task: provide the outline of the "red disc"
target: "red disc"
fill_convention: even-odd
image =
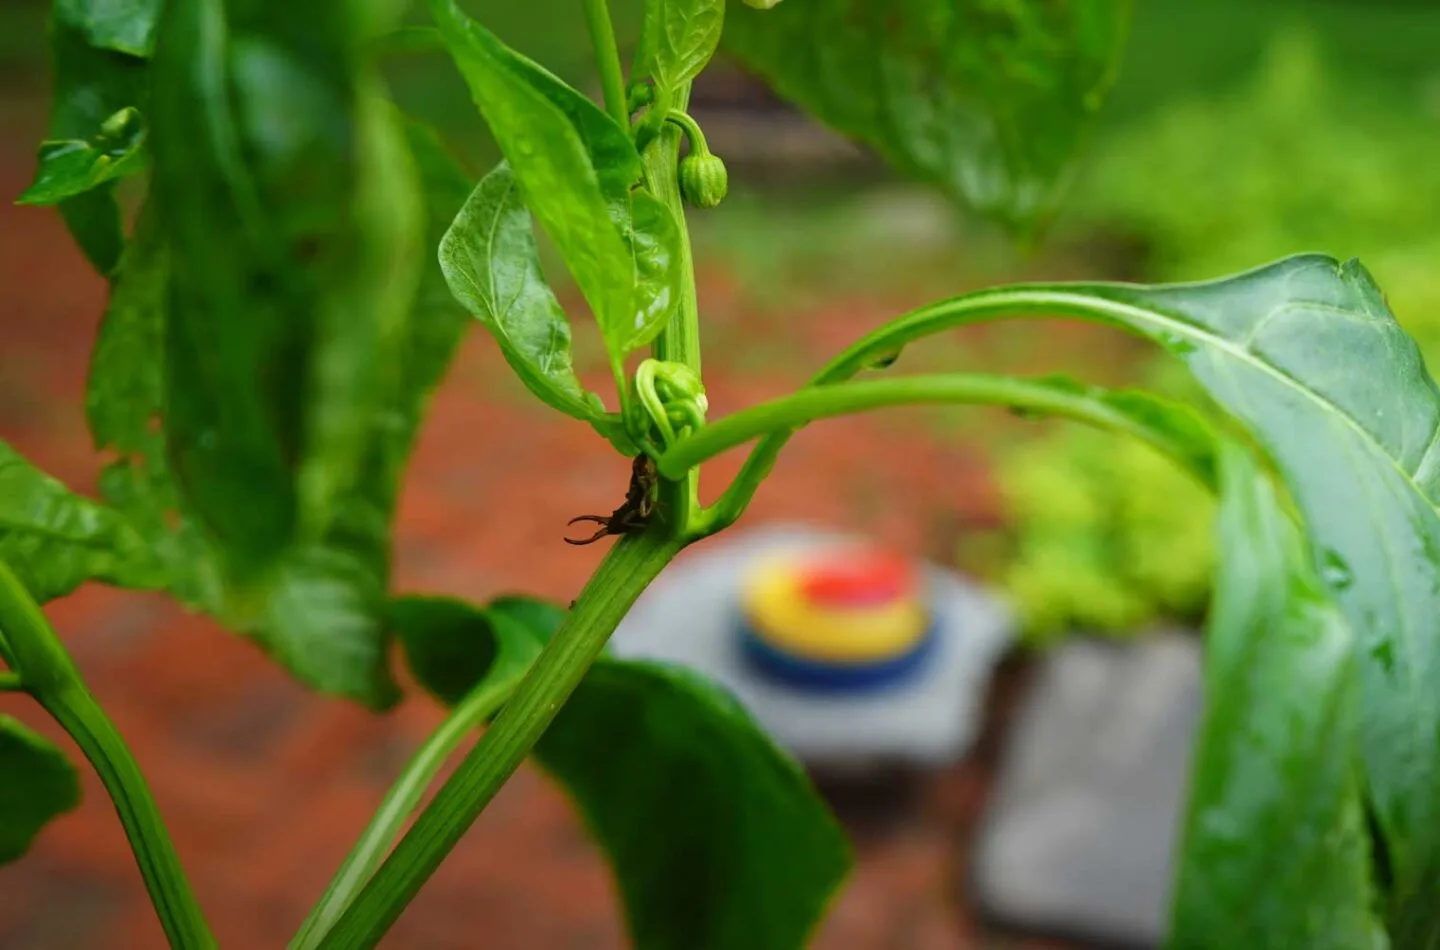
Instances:
[[[909,564],[904,558],[884,552],[863,550],[835,555],[823,561],[807,565],[803,570],[801,593],[807,600],[824,605],[868,605],[899,599],[909,594],[912,586],[912,572]]]

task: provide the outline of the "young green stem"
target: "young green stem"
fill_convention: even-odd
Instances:
[[[678,254],[680,258],[681,290],[678,310],[654,342],[653,351],[657,359],[685,364],[699,376],[701,369],[698,300],[692,248],[677,173],[682,128],[672,122],[667,122],[643,155],[644,178],[647,188],[669,208],[679,226]],[[678,481],[662,484],[662,509],[672,521],[672,528],[679,535],[691,538],[699,536],[696,529],[700,508],[698,497],[699,473],[692,470],[682,474]],[[674,88],[668,104],[671,110],[684,114],[689,102],[691,84],[687,82]]]
[[[513,692],[523,677],[526,665],[516,665],[513,675],[486,679],[455,706],[445,720],[426,740],[391,787],[364,831],[318,903],[314,907],[289,945],[289,950],[312,950],[320,945],[325,935],[378,867],[428,787],[455,749],[468,737],[473,735]]]
[[[602,86],[602,91],[606,109],[622,129],[629,129],[629,113],[623,73],[608,6],[606,0],[584,0],[585,12]]]
[[[658,526],[645,534],[622,537],[608,554],[515,693],[486,732],[320,944],[325,950],[357,950],[374,947],[540,738],[600,652],[608,638],[640,593],[678,552],[682,544]]]
[[[119,733],[84,684],[70,656],[33,599],[6,564],[0,560],[0,629],[4,630],[13,669],[24,681],[26,689],[74,740],[96,770],[110,796],[132,848],[143,879],[170,945],[181,950],[208,950],[217,946],[192,892],[154,800],[138,766]]]
[[[847,383],[806,388],[784,397],[758,405],[719,420],[683,439],[659,458],[657,465],[662,474],[674,475],[750,440],[774,432],[789,432],[813,420],[903,405],[933,403],[966,403],[998,405],[1068,418],[1137,436],[1170,454],[1183,457],[1183,448],[1176,445],[1163,430],[1147,426],[1142,419],[1118,410],[1089,394],[1039,382],[998,375],[976,374],[944,374]]]
[[[871,332],[839,355],[810,381],[813,387],[844,381],[914,340],[962,325],[1010,317],[1053,317],[1074,315],[1127,328],[1117,317],[1122,310],[1133,316],[1138,312],[1118,302],[1101,299],[1074,286],[1037,284],[996,288],[938,302],[905,315]],[[752,451],[735,479],[713,506],[700,516],[708,534],[722,529],[738,519],[773,466],[792,432],[780,429],[767,433]]]
[[[25,687],[22,679],[17,673],[0,672],[0,693],[7,692],[15,692],[22,691]]]

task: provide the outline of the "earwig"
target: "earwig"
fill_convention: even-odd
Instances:
[[[590,521],[601,526],[591,537],[582,539],[564,538],[567,543],[578,546],[593,543],[607,536],[634,533],[644,530],[653,514],[655,505],[655,489],[658,479],[653,460],[643,453],[636,457],[632,466],[631,478],[624,501],[609,516],[583,515],[570,520],[569,525]]]

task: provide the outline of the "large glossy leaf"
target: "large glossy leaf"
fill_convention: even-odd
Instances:
[[[1440,947],[1440,807],[1440,692],[1432,688],[1440,674],[1440,510],[1440,394],[1416,347],[1389,311],[1380,289],[1361,265],[1312,254],[1295,256],[1230,278],[1202,283],[1150,287],[1118,284],[1068,284],[1002,289],[977,295],[970,305],[945,305],[923,311],[878,334],[874,345],[891,351],[895,345],[977,315],[998,300],[1003,311],[1076,315],[1121,325],[1160,342],[1186,364],[1216,403],[1234,416],[1275,462],[1303,519],[1315,564],[1355,634],[1361,692],[1361,743],[1366,786],[1390,873],[1388,921],[1396,947]]]
[[[398,696],[388,673],[383,615],[389,577],[390,531],[401,476],[430,395],[447,368],[470,319],[452,299],[434,256],[425,252],[421,290],[386,361],[395,378],[383,405],[369,417],[364,457],[354,486],[337,498],[332,523],[322,539],[287,550],[261,590],[239,593],[223,581],[212,542],[190,519],[176,516],[179,500],[163,445],[168,432],[161,381],[165,354],[164,315],[170,301],[166,291],[169,257],[152,208],[146,208],[118,275],[92,360],[86,408],[97,447],[118,452],[121,458],[107,469],[101,485],[106,498],[135,524],[168,568],[167,586],[180,598],[217,616],[226,626],[249,635],[311,686],[382,708]],[[470,180],[429,131],[414,125],[404,130],[424,186],[428,231],[424,246],[433,248],[470,190]]]
[[[1440,527],[1440,396],[1416,347],[1390,314],[1380,290],[1361,265],[1307,254],[1218,282],[1157,288],[1094,287],[1089,292],[1110,303],[1107,313],[1162,342],[1185,361],[1217,402],[1243,422],[1278,465],[1305,520],[1316,564],[1355,632],[1363,700],[1361,745],[1367,779],[1393,876],[1391,921],[1397,947],[1431,947],[1440,943],[1440,908],[1432,898],[1440,887],[1440,694],[1430,686],[1440,673]]]
[[[571,329],[564,312],[541,273],[538,251],[531,228],[531,218],[520,197],[513,173],[503,163],[483,179],[469,198],[440,243],[439,260],[455,297],[494,334],[508,363],[533,394],[554,407],[578,419],[592,419],[604,410],[598,398],[585,391],[574,372],[571,356]]]
[[[768,11],[733,6],[725,30],[726,44],[780,93],[840,131],[876,149],[903,172],[935,182],[982,211],[1025,224],[1048,210],[1067,164],[1108,90],[1126,30],[1130,0],[787,0]]]
[[[127,586],[149,587],[159,585],[162,574],[139,534],[117,512],[70,492],[63,484],[33,466],[11,447],[0,440],[0,558],[8,563],[33,597],[42,602],[68,593],[86,580],[96,578]]]
[[[1388,946],[1378,920],[1358,764],[1359,694],[1353,639],[1346,623],[1319,582],[1298,534],[1282,511],[1273,486],[1244,451],[1230,446],[1222,455],[1218,549],[1222,551],[1206,635],[1205,714],[1195,759],[1168,945],[1175,950],[1210,950],[1217,947],[1303,947],[1307,950],[1376,950]]]
[[[539,763],[565,786],[610,861],[620,885],[634,945],[641,950],[791,950],[804,944],[849,867],[849,848],[839,828],[798,765],[775,745],[731,696],[694,673],[672,666],[605,658],[595,664],[534,751]],[[452,675],[458,670],[490,671],[495,642],[483,621],[471,624],[430,622],[430,647],[415,666],[423,682],[443,698],[463,695],[465,683]],[[557,607],[513,596],[492,603],[485,614],[510,619],[540,643],[551,635],[564,615]]]
[[[646,0],[641,36],[635,57],[635,73],[637,77],[651,77],[663,91],[690,80],[699,74],[713,55],[719,43],[725,16],[725,0]]]
[[[598,321],[613,362],[653,339],[678,305],[678,226],[667,208],[643,191],[630,191],[640,178],[641,164],[628,134],[583,96],[514,51],[462,13],[453,0],[432,0],[431,8],[443,38],[515,176],[522,200],[557,246]]]
[[[167,328],[167,452],[186,507],[217,538],[235,575],[251,575],[273,562],[291,542],[317,540],[334,516],[332,504],[355,480],[364,455],[369,421],[389,393],[392,353],[418,279],[420,227],[414,172],[396,116],[376,95],[378,85],[359,56],[355,4],[338,0],[300,5],[246,5],[227,11],[215,0],[190,0],[168,8],[157,43],[153,109],[154,188],[170,240],[173,262]]]
[[[80,798],[79,780],[74,767],[58,748],[11,717],[0,715],[0,774],[4,779],[0,784],[0,865],[16,860],[25,854],[35,837],[48,822],[78,805]]]

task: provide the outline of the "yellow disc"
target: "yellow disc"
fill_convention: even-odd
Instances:
[[[912,600],[834,610],[808,603],[801,594],[800,577],[790,568],[773,565],[753,576],[744,597],[749,621],[757,637],[776,648],[801,658],[822,661],[861,663],[887,659],[904,654],[923,638],[929,622],[925,612]]]

